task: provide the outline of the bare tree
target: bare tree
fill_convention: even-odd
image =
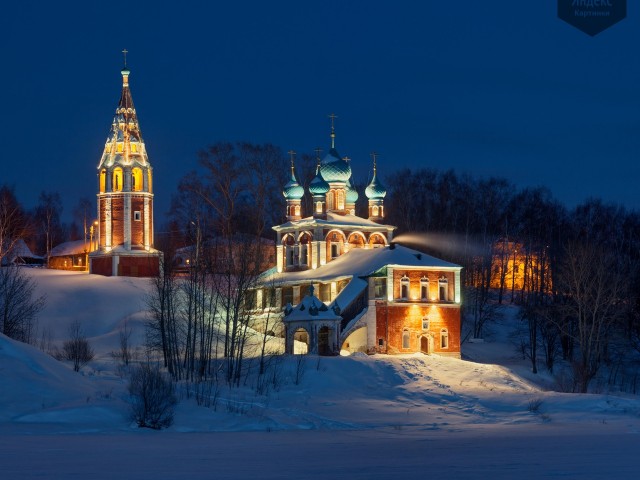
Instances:
[[[40,247],[47,257],[47,266],[49,263],[49,256],[53,245],[63,239],[63,228],[61,223],[62,203],[59,192],[46,192],[42,191],[39,198],[39,203],[34,212],[35,222],[41,231],[42,241],[40,243]]]
[[[35,339],[35,323],[37,315],[45,305],[45,295],[34,298],[36,285],[34,281],[23,272],[18,266],[11,265],[0,268],[0,331],[7,336],[26,343],[32,343]]]
[[[606,356],[607,343],[614,323],[624,315],[624,303],[626,299],[627,280],[618,255],[595,244],[573,241],[567,245],[564,258],[558,277],[560,289],[566,298],[561,310],[568,321],[560,325],[566,335],[572,336],[579,348],[579,355],[572,363],[574,378],[574,390],[586,392],[591,381],[596,375]],[[571,325],[571,329],[567,331],[567,325]]]
[[[158,366],[144,363],[135,368],[131,374],[128,387],[130,396],[131,418],[141,428],[159,429],[170,426],[173,422],[177,402],[174,385],[170,379],[163,375]]]
[[[25,237],[28,231],[28,224],[27,217],[21,206],[16,198],[12,188],[3,185],[0,189],[0,265],[3,265],[5,257],[13,248],[17,241]]]
[[[70,326],[69,331],[70,339],[66,340],[63,345],[63,353],[65,359],[73,362],[74,371],[78,372],[80,369],[94,358],[94,352],[84,334],[79,321],[74,321]]]

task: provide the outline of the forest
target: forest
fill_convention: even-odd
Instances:
[[[639,283],[640,219],[638,212],[591,197],[571,208],[561,204],[546,187],[521,188],[502,178],[477,178],[453,171],[433,168],[403,169],[385,174],[384,165],[378,172],[388,192],[385,199],[386,223],[397,227],[393,240],[463,266],[463,340],[485,338],[507,303],[519,306],[522,327],[514,336],[514,350],[529,360],[534,374],[542,367],[553,373],[559,359],[572,367],[566,390],[584,393],[603,366],[607,366],[611,384],[635,393],[640,347]],[[169,211],[164,217],[156,213],[156,247],[165,253],[163,275],[153,280],[155,293],[149,301],[152,316],[150,342],[164,355],[165,365],[175,378],[200,378],[218,374],[209,363],[221,347],[226,364],[224,374],[226,381],[239,383],[251,325],[247,314],[251,290],[265,265],[266,245],[275,238],[271,226],[284,221],[284,200],[281,193],[289,169],[287,158],[281,148],[270,144],[217,142],[201,152],[197,169],[180,180]],[[5,257],[17,239],[24,239],[34,252],[46,257],[53,246],[64,241],[86,238],[94,209],[89,199],[79,199],[71,224],[63,225],[60,193],[42,192],[36,209],[25,211],[9,185],[0,186],[0,259]],[[196,263],[179,285],[171,265],[177,248],[195,248]],[[297,180],[306,187],[313,177],[321,152],[298,154],[295,161]],[[366,216],[365,178],[351,181],[359,194],[357,215]],[[207,325],[218,310],[224,311],[224,338],[217,337]],[[9,281],[0,279],[0,303],[8,304]],[[269,351],[263,340],[259,368],[264,371]],[[310,210],[310,198],[303,198],[303,215]],[[5,314],[2,331],[6,334],[11,323]]]

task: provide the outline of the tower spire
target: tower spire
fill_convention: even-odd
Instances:
[[[292,178],[294,178],[294,163],[296,152],[292,150],[289,150],[291,151],[286,152],[290,154],[291,170]]]
[[[335,136],[336,138],[335,129],[335,119],[338,118],[334,113],[331,113],[331,114],[327,116],[331,119],[331,148],[334,149],[335,147]]]
[[[124,69],[127,69],[127,56],[128,50],[126,48],[122,50],[122,51],[124,58]]]
[[[373,174],[374,178],[376,176],[377,166],[377,157],[379,154],[375,151],[370,154],[373,160]]]
[[[317,176],[320,170],[321,157],[320,156],[322,152],[322,149],[318,147],[315,149],[317,165],[316,168],[316,174]]]

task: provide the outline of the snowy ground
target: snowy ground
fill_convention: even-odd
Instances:
[[[80,320],[99,356],[79,374],[37,349],[0,337],[0,478],[140,478],[328,478],[367,478],[391,474],[414,478],[448,473],[452,478],[605,478],[637,478],[635,455],[640,445],[640,402],[633,396],[563,394],[541,389],[552,381],[543,375],[533,377],[508,341],[509,321],[496,330],[491,342],[465,345],[462,350],[475,362],[421,355],[395,356],[305,357],[304,374],[298,386],[294,383],[295,359],[284,360],[281,386],[267,395],[257,395],[250,389],[221,390],[216,409],[198,407],[192,398],[181,399],[174,426],[161,432],[136,429],[127,418],[126,384],[109,353],[117,349],[118,331],[125,322],[134,328],[136,342],[143,339],[145,280],[100,277],[83,274],[26,269],[37,280],[40,291],[47,293],[47,307],[41,315],[40,326],[57,343],[65,338],[71,321]]]

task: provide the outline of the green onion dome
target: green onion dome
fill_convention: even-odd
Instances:
[[[365,190],[365,194],[369,200],[376,199],[383,199],[386,195],[386,190],[382,183],[377,179],[377,174],[374,168],[374,174],[372,179],[370,183]]]
[[[289,182],[285,186],[283,192],[283,196],[288,200],[297,200],[301,199],[304,195],[304,188],[297,182],[292,166],[291,178]]]
[[[358,192],[354,189],[349,180],[347,180],[346,191],[346,202],[351,204],[352,203],[356,203],[359,197],[359,196]]]
[[[327,156],[321,161],[321,173],[326,182],[345,182],[351,177],[351,168],[349,163],[345,160],[341,158],[335,148],[332,148]]]
[[[330,190],[330,186],[323,178],[319,168],[317,168],[315,177],[311,181],[309,185],[309,192],[313,195],[324,195]]]

